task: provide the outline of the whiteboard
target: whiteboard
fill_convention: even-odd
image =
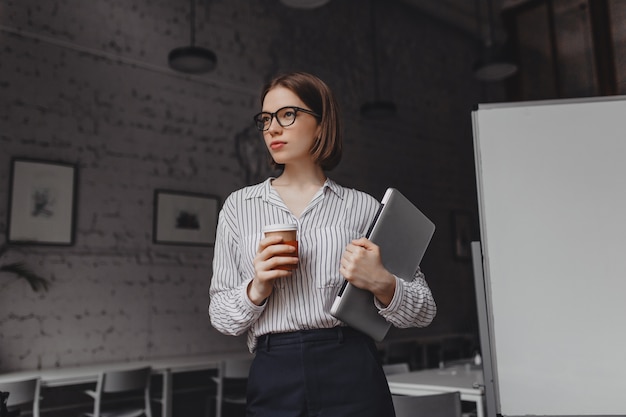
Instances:
[[[626,96],[595,100],[572,100],[514,103],[481,106],[472,113],[484,271],[497,411],[504,416],[626,415],[626,263]]]

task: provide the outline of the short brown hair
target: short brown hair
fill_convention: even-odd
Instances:
[[[343,136],[340,119],[339,106],[330,88],[320,78],[305,72],[292,72],[277,76],[264,87],[261,97],[261,104],[269,91],[276,87],[280,86],[288,89],[294,93],[313,111],[321,116],[319,123],[321,127],[319,136],[311,149],[311,153],[315,161],[325,170],[331,170],[337,166],[341,159],[343,146]],[[283,166],[272,160],[272,164],[275,168]]]

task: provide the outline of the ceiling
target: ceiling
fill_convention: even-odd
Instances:
[[[506,37],[499,17],[502,11],[528,2],[533,0],[398,0],[418,10],[422,13],[438,20],[472,36],[482,39],[501,40]],[[282,0],[280,1],[290,7],[305,9],[320,7],[332,0]],[[493,28],[490,28],[490,8],[493,18]]]
[[[427,14],[461,30],[475,36],[480,32],[478,30],[479,26],[478,21],[480,15],[481,25],[480,23],[482,37],[488,33],[488,5],[490,0],[400,0],[403,2]],[[491,0],[495,19],[496,32],[501,23],[497,17],[502,10],[527,2],[529,0]]]

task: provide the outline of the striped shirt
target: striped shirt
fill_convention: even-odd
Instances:
[[[230,335],[240,335],[248,331],[248,346],[251,352],[255,351],[257,338],[263,334],[332,327],[344,324],[330,314],[330,308],[344,281],[339,271],[341,257],[347,244],[354,239],[364,236],[378,209],[380,203],[367,193],[343,187],[328,179],[298,218],[291,213],[271,184],[272,177],[262,183],[235,191],[226,199],[219,215],[213,263],[213,276],[211,282],[209,312],[212,325],[220,332]],[[263,239],[262,226],[276,223],[298,223],[299,264],[291,276],[276,280],[272,294],[260,307],[249,301],[246,291],[248,285],[255,275],[253,263],[261,239]],[[371,296],[381,315],[395,327],[426,327],[436,315],[436,305],[422,272],[418,269],[412,279],[406,281],[397,277],[396,291],[390,304],[385,307]]]

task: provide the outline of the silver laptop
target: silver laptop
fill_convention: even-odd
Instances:
[[[433,235],[436,226],[422,212],[397,190],[393,188],[388,188],[384,195],[378,212],[366,236],[380,247],[382,261],[387,270],[399,277],[408,280],[412,280]],[[370,336],[377,341],[383,340],[391,325],[379,314],[374,302],[373,294],[365,290],[356,287],[345,281],[330,310],[331,314],[350,326]]]

